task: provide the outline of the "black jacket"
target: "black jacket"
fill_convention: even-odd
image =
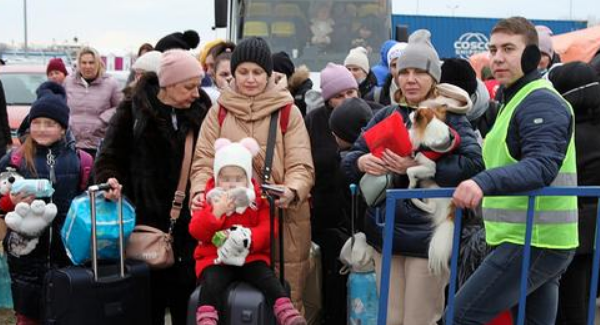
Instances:
[[[372,71],[369,71],[366,78],[360,83],[359,88],[359,93],[361,98],[366,99],[367,95],[377,86],[377,79],[375,75]]]
[[[303,117],[306,116],[307,105],[305,101],[305,96],[307,91],[311,90],[313,86],[313,82],[310,78],[310,72],[306,66],[300,66],[293,74],[288,81],[289,90],[294,98],[294,103],[300,110]]]
[[[595,140],[600,137],[600,86],[596,86],[580,90],[577,94],[573,94],[565,97],[571,104],[573,108],[575,116],[575,142],[577,162],[578,186],[600,186],[600,141]],[[579,215],[578,225],[580,246],[576,249],[578,254],[591,254],[593,250],[596,225],[597,207],[597,198],[582,198],[578,199]]]
[[[202,122],[206,114],[210,100],[203,92],[189,109],[175,109],[161,103],[157,98],[159,88],[156,74],[147,74],[139,81],[131,97],[126,98],[119,106],[109,125],[95,164],[96,182],[104,182],[114,176],[123,186],[123,192],[136,207],[136,223],[153,226],[167,232],[169,227],[169,215],[172,202],[179,178],[184,151],[186,134],[191,131],[196,139]],[[193,252],[196,242],[188,233],[188,225],[191,218],[187,197],[174,230],[174,251],[177,260],[193,263]],[[185,193],[189,193],[189,183]],[[172,124],[176,121],[177,127]]]
[[[312,189],[311,220],[311,228],[316,231],[322,230],[328,228],[335,228],[348,223],[348,217],[345,212],[344,202],[346,201],[343,196],[348,189],[343,187],[345,183],[340,170],[340,157],[337,144],[329,126],[329,119],[332,109],[326,105],[309,112],[305,119],[307,130],[310,137],[312,155],[315,168],[315,184]]]
[[[471,124],[474,130],[479,130],[479,131],[483,139],[489,133],[493,126],[497,117],[499,109],[499,103],[494,100],[490,100],[488,104],[488,108],[486,110],[484,114],[474,120],[471,121]]]
[[[11,144],[11,135],[7,112],[7,107],[5,95],[3,88],[2,82],[0,80],[0,157],[4,155],[7,145]]]
[[[384,106],[389,106],[391,103],[391,97],[394,94],[390,94],[390,88],[392,81],[393,83],[393,78],[391,74],[387,76],[383,86],[380,87],[378,86],[373,87],[370,92],[362,98],[366,100],[375,102]]]

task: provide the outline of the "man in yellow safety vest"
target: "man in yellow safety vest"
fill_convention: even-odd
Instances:
[[[491,66],[494,76],[504,87],[500,109],[495,124],[484,141],[483,154],[486,170],[461,183],[454,192],[453,201],[460,208],[477,208],[483,197],[483,214],[487,243],[495,248],[457,294],[455,308],[455,324],[486,324],[502,311],[518,305],[521,266],[525,240],[525,229],[528,197],[484,196],[523,192],[547,186],[577,186],[574,138],[574,120],[571,107],[536,70],[540,57],[537,34],[533,25],[523,17],[513,17],[500,20],[491,31],[490,42]],[[528,277],[526,319],[527,324],[554,324],[556,316],[559,278],[571,261],[578,243],[577,232],[577,199],[573,197],[537,197],[535,203],[535,216],[532,240],[531,261]]]

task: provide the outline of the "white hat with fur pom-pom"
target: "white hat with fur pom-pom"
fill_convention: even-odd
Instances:
[[[254,188],[252,184],[252,176],[253,170],[252,165],[253,161],[253,157],[259,153],[260,148],[256,140],[248,137],[243,139],[238,142],[232,142],[229,140],[224,138],[220,138],[215,141],[215,154],[213,170],[214,172],[215,184],[218,184],[218,178],[221,168],[228,166],[234,166],[242,168],[246,173],[248,181],[248,188],[252,193],[252,197],[254,197]]]

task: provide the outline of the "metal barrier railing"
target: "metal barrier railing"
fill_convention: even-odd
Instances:
[[[424,198],[451,198],[454,192],[454,188],[440,188],[438,189],[396,189],[387,191],[386,202],[385,224],[383,230],[382,262],[378,318],[377,325],[385,325],[387,321],[387,309],[389,296],[390,274],[395,218],[396,200],[401,199]],[[527,292],[527,279],[530,260],[532,231],[535,212],[533,208],[535,197],[540,196],[563,196],[596,197],[600,198],[600,187],[596,186],[591,187],[548,187],[528,192],[509,194],[505,194],[501,196],[527,196],[529,200],[526,223],[525,241],[520,280],[520,292],[517,325],[525,325],[525,312]],[[453,240],[448,299],[445,325],[452,325],[454,321],[454,298],[456,291],[456,285],[462,217],[462,210],[457,208],[455,216],[455,224]],[[588,308],[587,325],[594,325],[600,260],[600,249],[594,249],[590,295]],[[596,222],[595,243],[599,242],[600,222]],[[596,220],[600,220],[600,205],[599,203]]]

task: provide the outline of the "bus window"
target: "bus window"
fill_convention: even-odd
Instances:
[[[317,72],[324,68],[327,62],[343,63],[350,49],[359,46],[366,47],[370,54],[370,61],[374,64],[379,61],[379,49],[384,41],[390,38],[391,0],[332,0],[328,1],[316,0],[294,0],[290,1],[272,0],[244,0],[235,24],[239,29],[238,39],[248,36],[260,36],[266,39],[270,45],[273,52],[284,51],[288,53],[297,66],[304,64],[308,66],[311,71]]]

